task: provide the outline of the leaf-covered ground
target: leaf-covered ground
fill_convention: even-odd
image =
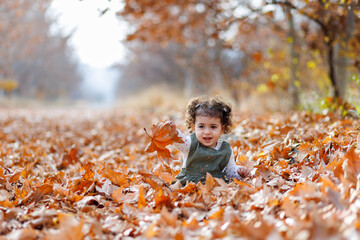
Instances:
[[[342,119],[330,115],[322,116],[299,112],[288,114],[256,115],[236,115],[235,120],[235,129],[227,136],[234,149],[237,163],[248,166],[252,172],[253,177],[242,181],[234,181],[228,184],[208,176],[206,184],[189,184],[183,188],[170,184],[180,168],[180,162],[175,160],[158,160],[155,153],[143,153],[150,140],[142,129],[169,116],[183,129],[183,116],[176,111],[167,115],[155,115],[151,112],[133,113],[126,111],[92,111],[35,109],[29,110],[18,110],[0,109],[0,239],[125,239],[130,238],[195,239],[234,238],[257,239],[360,239],[360,159],[355,147],[360,124],[352,120]]]

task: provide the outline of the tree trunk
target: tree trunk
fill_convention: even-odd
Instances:
[[[185,96],[190,98],[191,97],[193,96],[195,91],[194,82],[195,82],[194,75],[193,65],[191,63],[191,57],[186,56],[186,64],[187,66],[185,70],[185,82],[184,86]]]
[[[339,96],[341,99],[345,99],[346,95],[347,86],[349,81],[347,71],[347,67],[349,63],[349,59],[346,55],[348,51],[348,42],[351,37],[353,33],[354,27],[354,14],[352,8],[347,11],[345,26],[345,33],[339,43],[337,44],[336,49],[337,59],[336,64],[337,70],[336,68],[337,79],[336,77],[337,82],[336,83],[339,90]]]
[[[218,87],[222,89],[224,88],[228,91],[229,91],[231,97],[234,101],[237,107],[240,102],[239,96],[240,94],[237,88],[234,83],[233,78],[229,75],[227,71],[228,71],[223,65],[221,62],[221,48],[224,44],[218,42],[215,51],[215,56],[214,67],[216,71],[216,82],[217,86],[215,87]]]
[[[327,43],[328,59],[328,64],[329,68],[328,73],[333,89],[333,97],[336,99],[338,99],[340,95],[339,93],[339,89],[337,84],[336,75],[335,65],[334,56],[334,47],[331,40]]]
[[[336,84],[339,90],[339,97],[344,100],[346,93],[347,83],[348,83],[346,67],[347,67],[348,60],[345,54],[347,50],[347,47],[343,45],[345,44],[339,43],[336,46],[335,50],[337,55],[337,59],[336,64],[337,70],[336,72],[337,76],[336,80],[337,80]]]
[[[184,78],[183,83],[183,92],[185,96],[189,98],[193,97],[195,93],[194,94],[195,84],[194,85],[195,80],[194,71],[192,61],[192,57],[191,50],[190,50],[184,46],[178,46],[177,50],[178,60],[178,64],[181,66],[183,73]]]
[[[296,49],[298,46],[296,34],[294,24],[293,16],[289,7],[285,7],[285,10],[287,15],[289,26],[289,30],[288,35],[292,40],[290,46],[290,63],[291,77],[289,87],[288,89],[292,98],[292,102],[293,108],[295,108],[299,106],[299,90],[298,92],[297,82],[299,82],[299,80],[297,76],[299,57],[299,55]]]

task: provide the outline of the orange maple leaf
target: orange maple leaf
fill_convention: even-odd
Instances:
[[[144,151],[148,153],[156,151],[158,156],[158,157],[165,158],[173,158],[169,150],[169,149],[165,147],[175,142],[182,143],[183,143],[183,141],[181,137],[177,136],[177,133],[176,128],[174,123],[170,121],[165,121],[157,124],[153,124],[152,129],[152,136],[150,136],[147,132],[145,128],[144,129],[148,136],[150,137],[151,141]]]

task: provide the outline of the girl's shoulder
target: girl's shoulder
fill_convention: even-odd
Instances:
[[[231,146],[229,142],[223,139],[219,139],[215,148],[218,150],[221,148],[224,148],[231,149]]]

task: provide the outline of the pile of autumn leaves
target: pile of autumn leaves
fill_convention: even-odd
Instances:
[[[235,180],[229,184],[208,175],[205,185],[191,183],[182,188],[179,184],[170,185],[182,165],[179,161],[157,158],[156,153],[144,153],[145,149],[150,140],[143,130],[143,126],[149,126],[148,121],[156,122],[165,116],[156,116],[151,113],[110,112],[66,110],[5,110],[0,113],[0,214],[0,239],[122,239],[138,237],[169,239],[184,239],[201,238],[205,239],[242,237],[252,239],[306,239],[335,238],[360,239],[360,158],[355,148],[359,123],[353,120],[337,118],[330,115],[322,116],[299,112],[285,115],[277,114],[258,116],[239,115],[235,117],[235,129],[227,136],[233,147],[237,163],[250,167],[253,176],[243,181]],[[172,113],[172,117],[178,126],[184,126],[182,114]]]

